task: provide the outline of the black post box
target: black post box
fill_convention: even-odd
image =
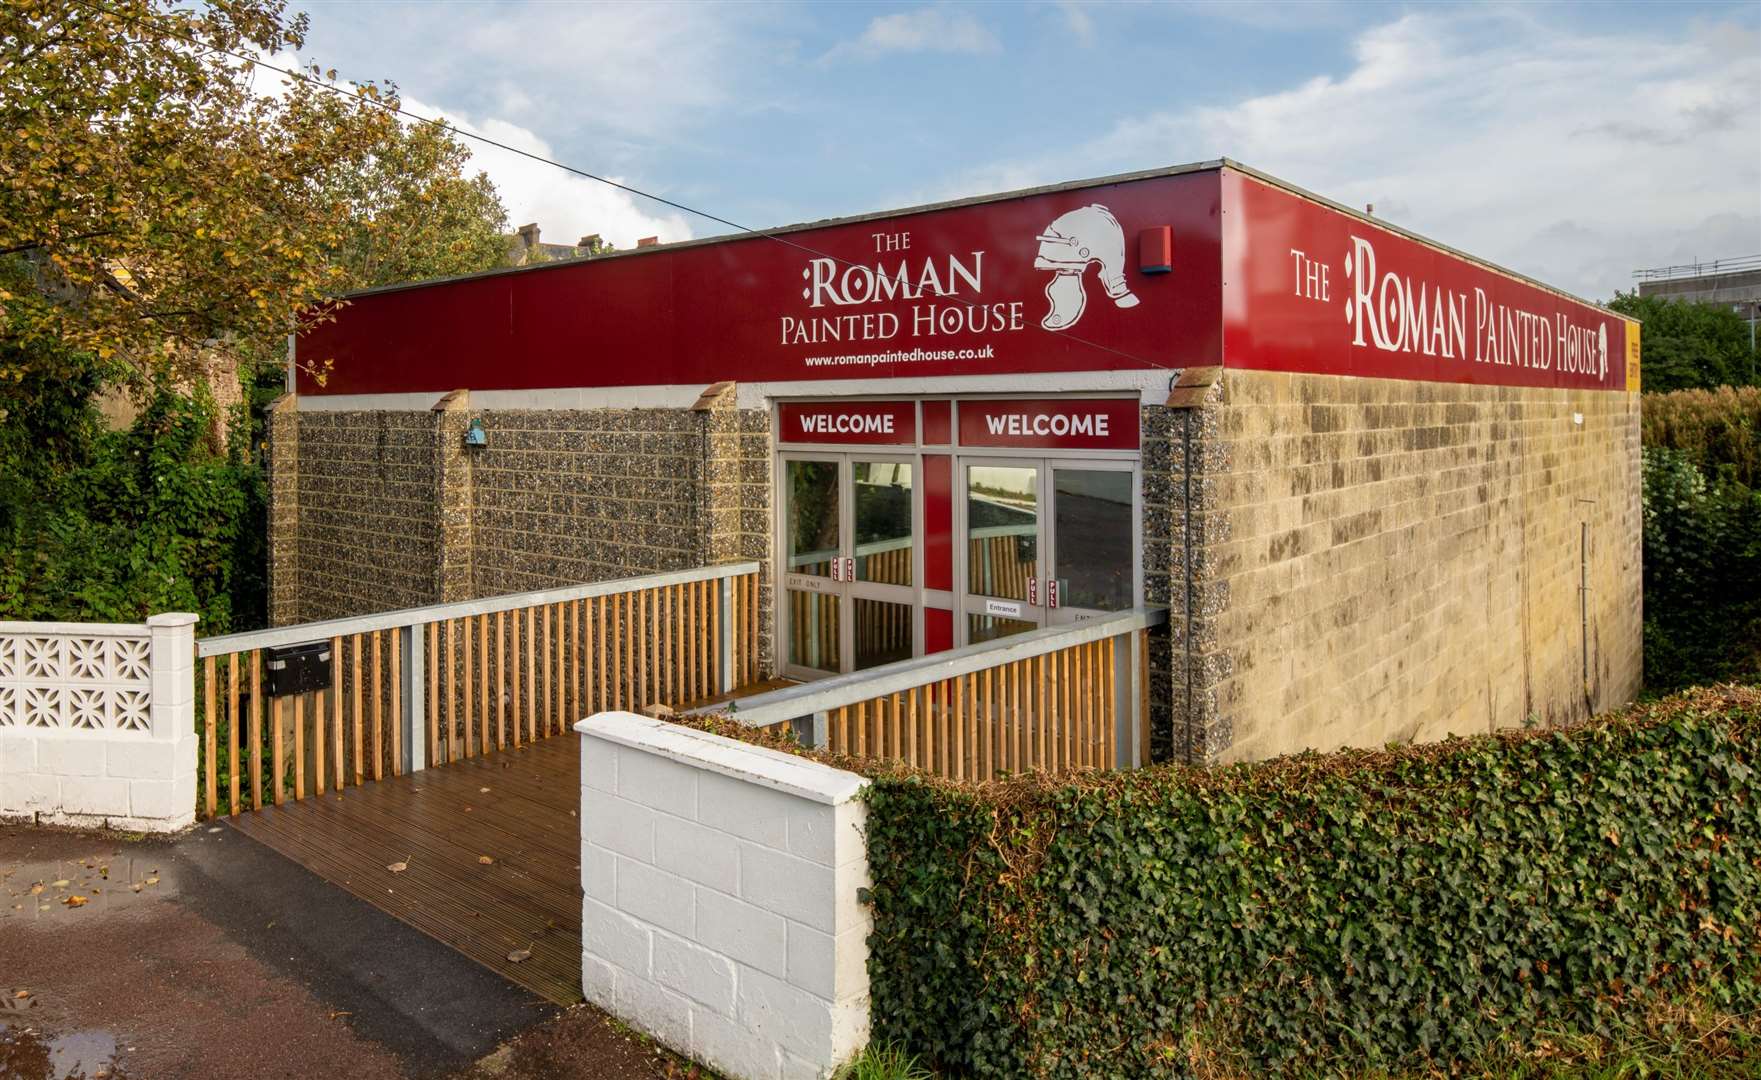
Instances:
[[[266,693],[272,697],[322,690],[331,687],[331,644],[326,641],[266,649]]]

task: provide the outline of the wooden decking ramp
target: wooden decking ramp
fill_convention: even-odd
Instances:
[[[229,821],[234,827],[322,877],[550,1001],[562,1004],[579,1003],[582,955],[579,820],[579,738],[567,735],[508,750],[239,816]]]

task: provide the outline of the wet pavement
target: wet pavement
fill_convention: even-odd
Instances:
[[[60,1080],[64,1078],[303,1077],[327,1075],[372,1078],[442,1076],[465,1069],[514,1035],[555,1014],[555,1010],[442,945],[339,890],[226,826],[205,826],[173,843],[0,825],[0,1079]]]

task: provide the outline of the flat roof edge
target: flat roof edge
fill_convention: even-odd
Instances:
[[[1357,220],[1483,268],[1617,318],[1637,321],[1604,305],[1370,214],[1225,156],[1213,159],[1009,190],[899,208],[814,220],[767,228],[716,234],[699,238],[527,266],[496,268],[462,275],[385,285],[343,293],[333,299],[341,301],[502,276],[561,270],[587,262],[644,256],[662,252],[733,242],[780,237],[813,230],[898,218],[1036,196],[1211,171],[1232,171]]]
[[[738,232],[731,232],[638,248],[626,249],[588,257],[559,260],[535,265],[497,268],[466,274],[377,286],[340,294],[332,299],[344,300],[507,275],[553,271],[592,261],[644,256],[666,251],[782,236],[801,232],[942,211],[1061,192],[1210,171],[1219,171],[1232,164],[1226,158],[1211,160],[1056,183],[937,202]]]
[[[1640,320],[1609,308],[1605,304],[1587,299],[1545,282],[1374,216],[1262,171],[1224,157],[1219,161],[1222,168],[1237,172],[1247,177],[1451,256],[1617,318],[1636,322]]]

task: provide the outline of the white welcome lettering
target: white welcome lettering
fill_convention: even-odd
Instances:
[[[1110,436],[1110,417],[1104,413],[1070,415],[1066,414],[1039,414],[1009,413],[986,415],[985,422],[989,435],[1000,436],[1025,437],[1029,436],[1046,437],[1080,436],[1102,438]]]
[[[890,435],[895,432],[894,416],[890,414],[837,414],[822,413],[804,415],[801,421],[803,432],[811,434],[874,434]]]

